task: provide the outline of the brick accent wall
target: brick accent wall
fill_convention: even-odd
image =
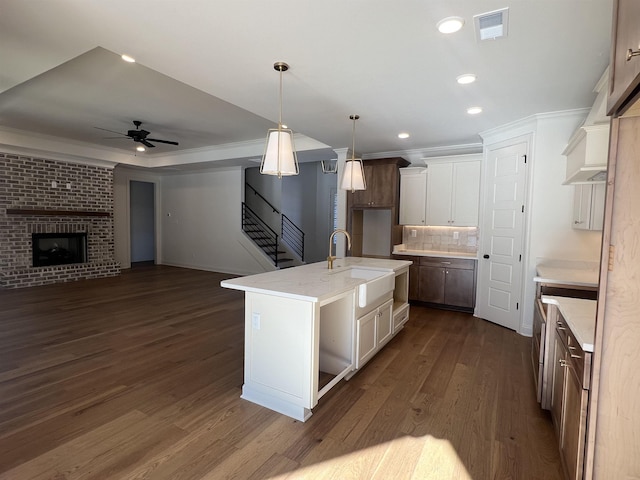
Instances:
[[[121,267],[114,260],[113,207],[113,169],[5,153],[0,153],[0,287],[7,288],[23,287],[118,275]],[[32,267],[31,233],[70,233],[87,232],[87,263],[55,266]],[[51,215],[7,214],[7,209],[21,209],[78,212],[78,215],[70,214]],[[109,216],[85,216],[86,212],[108,212]]]

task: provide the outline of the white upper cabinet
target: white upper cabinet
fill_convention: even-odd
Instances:
[[[452,157],[447,161],[428,162],[427,201],[426,199],[426,225],[441,226],[478,226],[478,220],[481,161],[481,154],[462,157]]]
[[[479,199],[480,179],[481,163],[479,160],[470,162],[457,162],[453,164],[453,182],[451,224],[461,226],[477,226],[479,213]]]
[[[575,185],[573,216],[572,226],[576,229],[593,230],[602,230],[603,226],[605,196],[606,188],[606,184],[601,183],[595,184],[581,184]]]
[[[400,180],[400,199],[399,222],[402,225],[425,225],[426,219],[426,203],[427,181],[427,168],[420,168],[408,167],[399,169],[401,175]]]

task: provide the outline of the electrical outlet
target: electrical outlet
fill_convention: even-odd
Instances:
[[[415,229],[411,229],[411,237],[417,237],[417,230]]]
[[[458,240],[459,238],[459,233],[458,231],[454,231],[453,234],[453,238],[454,240]]]
[[[57,180],[56,182],[55,180],[51,182],[51,187],[53,188],[57,188]]]
[[[260,330],[261,322],[261,317],[260,313],[253,312],[252,315],[252,327],[256,330]]]
[[[66,183],[66,189],[70,190],[71,188],[71,183]]]

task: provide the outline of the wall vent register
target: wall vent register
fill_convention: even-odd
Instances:
[[[492,40],[508,36],[508,8],[501,9],[481,14],[474,16],[474,20],[476,36],[476,41]]]

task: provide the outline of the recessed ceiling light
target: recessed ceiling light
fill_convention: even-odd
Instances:
[[[409,133],[403,132],[402,132],[398,134],[398,138],[403,139],[409,138],[410,137]]]
[[[125,62],[131,63],[135,63],[135,59],[132,57],[126,54],[122,54],[121,57]]]
[[[145,147],[143,146],[137,146],[136,149],[138,152],[142,152],[146,151]]]
[[[465,74],[458,76],[456,79],[458,84],[469,84],[475,82],[477,78],[475,74]]]
[[[437,23],[437,27],[440,32],[446,34],[454,33],[460,30],[464,24],[464,19],[460,17],[452,16],[453,17],[448,17],[441,20]]]
[[[471,115],[475,115],[480,113],[482,112],[482,108],[477,106],[474,106],[467,109],[467,113]]]

